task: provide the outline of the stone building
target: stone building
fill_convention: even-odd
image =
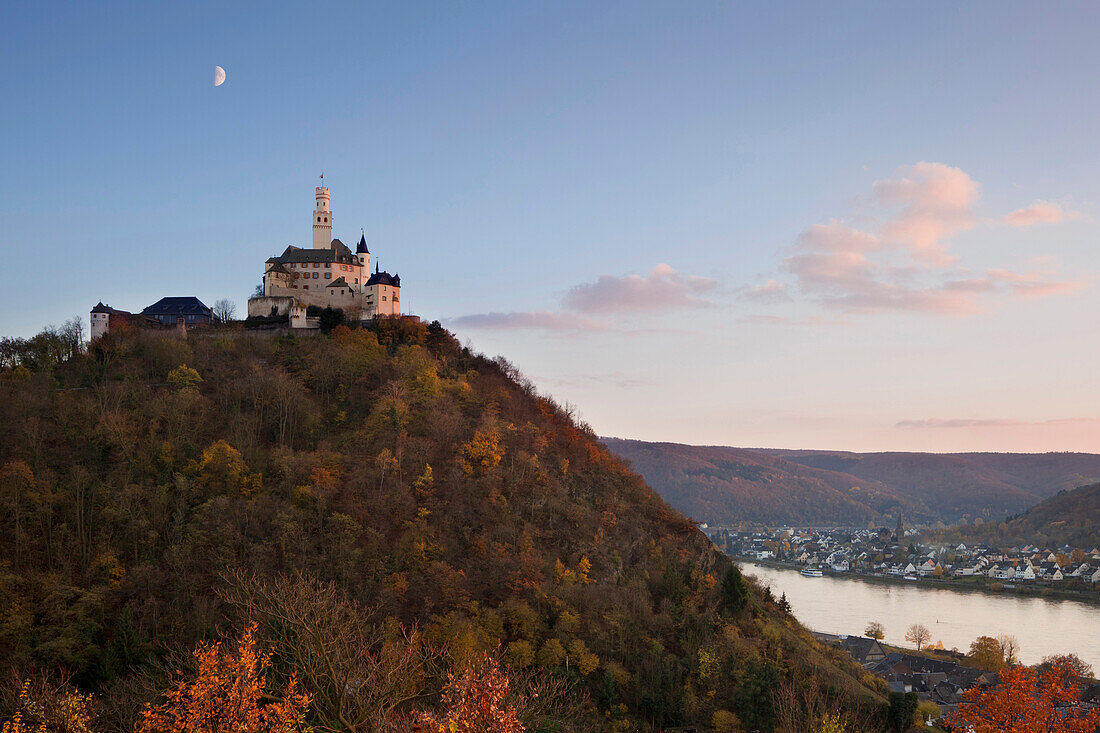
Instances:
[[[316,205],[312,217],[312,247],[308,249],[290,245],[279,255],[269,258],[265,264],[261,294],[248,301],[248,317],[289,316],[293,327],[300,327],[306,321],[296,315],[312,306],[322,308],[329,307],[341,309],[353,320],[368,320],[377,316],[396,316],[401,314],[400,288],[401,284],[399,275],[381,271],[376,263],[374,272],[369,271],[371,254],[363,234],[354,252],[339,239],[330,239],[333,219],[330,203],[330,193],[328,187],[316,187]]]

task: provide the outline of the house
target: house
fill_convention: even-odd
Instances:
[[[165,297],[144,309],[141,315],[159,322],[164,325],[171,325],[184,324],[188,326],[200,324],[210,324],[218,321],[212,310],[196,297],[192,296],[179,296],[177,297]]]

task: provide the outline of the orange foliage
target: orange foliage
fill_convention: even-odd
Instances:
[[[1007,667],[1000,672],[1001,682],[996,687],[986,688],[975,687],[965,693],[964,698],[969,704],[962,705],[949,719],[950,725],[959,730],[969,730],[975,733],[1094,733],[1100,726],[1100,709],[1086,711],[1079,709],[1080,691],[1069,666],[1059,664],[1043,672],[1020,666]]]
[[[469,476],[479,474],[496,467],[500,463],[504,453],[504,449],[500,442],[500,435],[495,430],[486,432],[478,430],[470,441],[463,445],[461,451],[463,472]]]
[[[518,710],[512,705],[504,705],[503,701],[509,690],[510,680],[497,661],[489,653],[482,653],[466,669],[461,675],[450,674],[442,698],[443,713],[420,712],[415,721],[421,729],[436,733],[523,733],[525,729],[520,720]]]
[[[219,733],[226,730],[241,733],[283,733],[305,730],[304,715],[311,697],[297,692],[295,678],[291,680],[282,694],[261,707],[260,700],[264,698],[265,672],[270,662],[270,655],[257,651],[254,624],[242,636],[236,649],[223,653],[220,643],[202,644],[193,652],[198,664],[197,677],[191,681],[178,680],[167,694],[165,702],[155,707],[147,706],[136,729],[136,733]]]
[[[33,683],[29,679],[22,684],[18,700],[19,705],[12,718],[3,724],[1,733],[91,733],[92,709],[92,695],[76,693],[66,685],[54,686],[43,680]]]

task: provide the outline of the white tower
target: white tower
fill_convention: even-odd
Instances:
[[[330,209],[330,195],[328,187],[316,187],[316,208],[313,214],[313,249],[331,249],[332,216]]]

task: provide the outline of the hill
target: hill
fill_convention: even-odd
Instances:
[[[899,508],[910,522],[939,521],[950,524],[963,520],[995,520],[1022,511],[1057,492],[1100,479],[1100,455],[1067,453],[1029,454],[986,454],[858,453],[830,451],[751,449],[714,446],[695,446],[604,438],[605,444],[626,460],[674,507],[699,520],[722,524],[749,522],[768,524],[798,523],[862,525],[896,519]]]
[[[1074,453],[1019,454],[979,453],[937,454],[893,452],[860,454],[835,452],[778,450],[769,452],[802,464],[839,470],[865,480],[880,481],[898,493],[910,497],[936,510],[938,519],[953,524],[961,519],[976,520],[999,519],[1022,511],[1057,492],[1100,480],[1100,455]]]
[[[236,637],[253,622],[271,653],[275,680],[298,674],[303,690],[314,697],[309,720],[319,730],[390,730],[415,709],[436,706],[445,677],[486,650],[500,655],[510,672],[528,730],[658,730],[674,724],[710,726],[714,719],[762,730],[806,730],[825,705],[846,715],[859,730],[880,729],[883,687],[845,656],[820,647],[768,592],[743,579],[734,564],[552,400],[540,395],[505,362],[472,354],[439,326],[388,319],[363,330],[338,327],[329,335],[260,337],[232,327],[193,333],[185,340],[157,333],[113,331],[84,354],[70,343],[54,350],[50,333],[25,343],[8,342],[0,385],[0,666],[23,676],[66,669],[77,686],[96,695],[102,730],[129,730],[139,709],[158,695],[198,640]],[[0,683],[0,720],[11,712],[15,690]]]
[[[1056,548],[1065,545],[1087,551],[1100,545],[1100,483],[1069,490],[1063,490],[1019,515],[1008,518],[1004,521],[954,527],[935,533],[932,539],[939,540],[973,539],[986,541],[999,546],[1028,544]]]
[[[809,466],[758,451],[728,447],[698,446],[605,438],[603,442],[616,454],[625,459],[676,509],[698,520],[718,524],[755,523],[846,524],[861,525],[882,520],[885,515],[896,517],[899,510],[912,517],[929,516],[928,511],[903,498],[878,481],[858,478],[842,472]]]

